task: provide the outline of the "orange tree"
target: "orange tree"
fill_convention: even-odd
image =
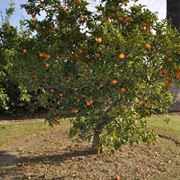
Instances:
[[[72,136],[76,135],[85,140],[92,140],[92,150],[99,148],[103,150],[108,149],[114,150],[127,143],[132,144],[141,141],[146,142],[150,142],[155,138],[155,134],[147,128],[145,118],[155,113],[162,113],[167,111],[172,101],[173,96],[169,90],[176,83],[178,86],[180,73],[179,68],[179,33],[171,28],[166,21],[158,21],[156,15],[132,1],[130,7],[127,0],[103,0],[99,5],[96,12],[91,12],[87,7],[88,3],[84,0],[65,0],[61,2],[57,0],[51,0],[37,1],[29,0],[26,4],[22,5],[31,17],[27,22],[27,26],[32,33],[32,36],[26,39],[21,46],[17,64],[19,69],[19,78],[26,88],[38,94],[39,102],[49,110],[48,120],[51,125],[56,124],[59,117],[66,116],[72,117],[73,126],[70,132]],[[41,18],[37,17],[41,14]]]
[[[22,106],[21,100],[25,101],[26,100],[28,96],[26,96],[24,92],[22,93],[21,94],[22,87],[18,82],[13,72],[15,60],[17,56],[20,43],[23,41],[21,34],[21,32],[18,32],[17,29],[10,24],[10,18],[14,11],[14,7],[12,3],[11,2],[9,8],[6,9],[6,13],[4,17],[2,17],[2,23],[0,26],[0,113],[8,113],[16,111],[19,109],[19,106]]]

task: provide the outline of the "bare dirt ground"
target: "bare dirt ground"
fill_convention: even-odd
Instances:
[[[62,128],[57,127],[45,132],[38,133],[14,142],[3,147],[0,152],[0,179],[5,180],[34,179],[65,180],[84,180],[88,179],[97,180],[109,180],[114,179],[118,175],[120,179],[127,180],[178,180],[180,179],[180,148],[168,140],[161,140],[161,145],[157,143],[154,145],[149,146],[145,145],[125,146],[113,154],[109,153],[95,154],[90,154],[88,151],[90,144],[82,142],[72,142],[68,135],[68,127]]]

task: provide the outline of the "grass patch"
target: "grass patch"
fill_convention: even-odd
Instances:
[[[16,140],[22,137],[29,136],[29,135],[37,133],[41,131],[47,131],[51,128],[48,125],[48,123],[44,123],[43,119],[39,119],[35,120],[15,121],[1,121],[0,124],[0,147],[14,140]],[[148,124],[149,122],[150,127],[157,131],[158,133],[165,134],[174,138],[179,139],[180,137],[180,116],[176,115],[172,116],[168,115],[161,115],[157,116],[153,116],[148,119]],[[69,122],[66,118],[66,120],[61,120],[60,123],[60,127],[67,127],[69,126]]]
[[[47,123],[44,123],[44,120],[28,120],[30,121],[10,122],[4,122],[0,123],[0,146],[1,146],[11,141],[11,140],[15,140],[38,132],[41,131],[47,130],[49,128]]]
[[[148,119],[148,122],[150,126],[151,127],[159,133],[164,134],[165,134],[174,138],[179,139],[180,137],[180,116],[176,115],[171,116],[169,115],[161,115],[157,116],[153,116]]]
[[[50,128],[47,122],[46,122],[42,119],[36,119],[38,120],[34,120],[16,121],[4,121],[0,122],[0,147],[12,141],[12,140],[16,140],[22,137],[28,136],[42,131],[46,131],[51,129],[51,126]],[[62,122],[61,120],[61,126],[59,127],[65,126],[69,124],[69,121],[67,121],[63,120]]]

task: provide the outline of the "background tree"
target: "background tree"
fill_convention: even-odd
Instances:
[[[20,69],[18,77],[22,84],[30,91],[36,92],[40,103],[49,109],[48,120],[50,124],[57,123],[57,119],[65,115],[69,115],[73,116],[72,120],[73,126],[70,133],[73,137],[76,133],[81,138],[85,140],[92,140],[92,150],[99,149],[109,149],[114,150],[127,143],[132,144],[141,141],[146,142],[150,142],[155,138],[155,134],[150,130],[147,127],[145,118],[155,113],[163,113],[167,111],[172,101],[172,95],[168,90],[174,86],[174,80],[178,85],[180,76],[178,56],[179,58],[179,33],[169,27],[166,21],[159,22],[155,14],[144,8],[140,5],[134,4],[129,8],[127,8],[127,0],[103,0],[97,8],[97,12],[92,13],[88,10],[86,1],[78,0],[74,1],[68,0],[61,2],[57,0],[33,1],[29,0],[26,4],[22,5],[33,19],[27,20],[27,26],[34,35],[26,39],[21,45],[20,49],[26,49],[26,51],[20,51],[17,60],[17,64]],[[43,12],[45,15],[44,19],[39,20],[38,17]]]
[[[0,65],[0,110],[1,112],[6,110],[14,106],[15,103],[17,103],[19,94],[18,85],[17,81],[13,81],[12,74],[13,64],[13,60],[16,53],[14,46],[17,45],[18,41],[18,34],[16,29],[10,25],[10,21],[9,23],[10,18],[14,11],[14,6],[11,2],[9,9],[6,9],[6,14],[4,18],[2,14],[1,16],[2,24],[0,27],[0,60],[1,58]]]
[[[20,45],[23,41],[23,37],[22,35],[23,31],[17,31],[17,29],[10,24],[10,18],[14,11],[14,4],[10,2],[10,5],[8,9],[6,9],[6,13],[4,17],[2,15],[2,24],[0,27],[0,112],[3,113],[11,113],[17,111],[21,107],[25,105],[24,103],[27,99],[29,100],[28,96],[24,91],[23,93],[23,88],[19,82],[17,80],[16,72],[14,72],[15,64],[15,60],[19,51],[19,47]]]

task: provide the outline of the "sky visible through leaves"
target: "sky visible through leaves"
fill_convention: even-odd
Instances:
[[[140,3],[147,6],[150,10],[154,12],[158,12],[158,15],[160,19],[162,19],[166,17],[166,0],[139,0],[139,4]],[[20,4],[22,4],[27,2],[27,0],[14,0],[15,4],[15,12],[12,18],[11,19],[11,23],[15,26],[17,26],[19,24],[19,20],[27,18],[27,14],[26,14],[25,10],[24,10],[20,8]],[[11,0],[0,0],[0,15],[5,13],[5,9],[8,8],[8,4],[9,4]],[[94,8],[98,3],[101,0],[89,0],[90,3],[89,8],[93,10],[94,10]],[[2,21],[0,18],[0,23],[1,25]]]

